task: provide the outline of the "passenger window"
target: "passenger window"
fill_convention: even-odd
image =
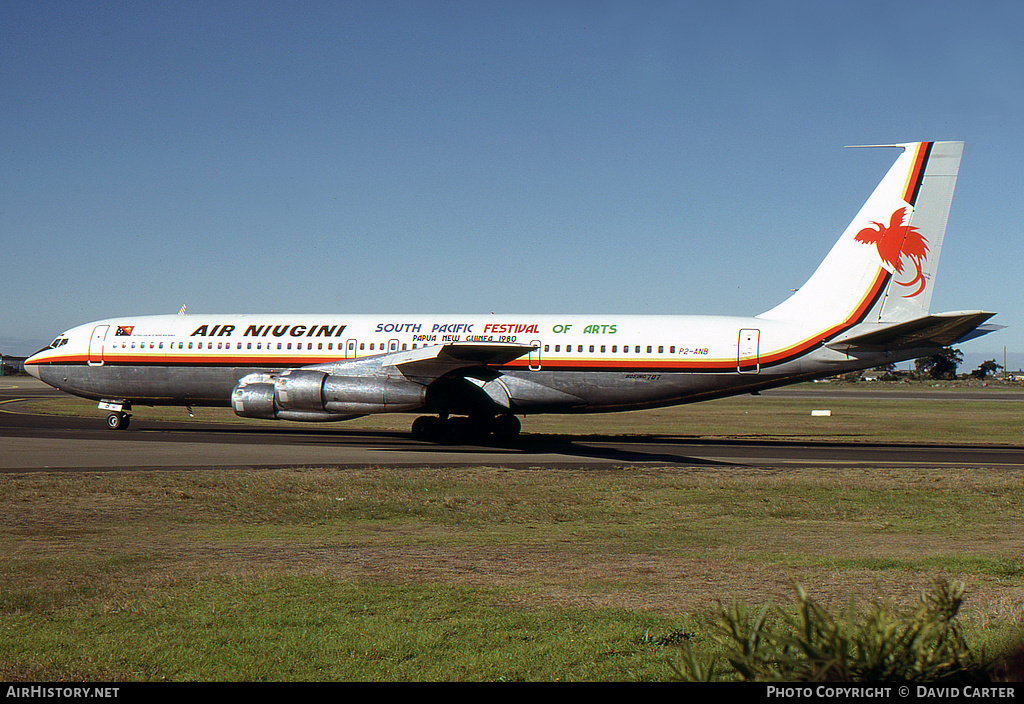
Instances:
[[[606,351],[606,346],[604,345],[603,344],[600,348],[600,352],[603,353],[607,352]]]
[[[592,353],[596,350],[595,349],[594,345],[590,345],[589,348],[589,352]]]
[[[646,350],[648,354],[652,353],[652,346],[648,345]]]
[[[611,351],[612,353],[616,353],[617,351],[617,345],[613,345]]]
[[[560,352],[560,345],[555,345],[555,351],[556,353]]]
[[[658,352],[659,354],[663,354],[664,352],[664,346],[658,346]]]

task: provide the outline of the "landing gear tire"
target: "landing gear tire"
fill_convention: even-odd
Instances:
[[[444,423],[440,418],[431,416],[420,416],[412,423],[411,433],[414,439],[428,441],[436,441],[440,439],[443,434]]]
[[[124,430],[128,428],[130,424],[130,415],[122,412],[113,412],[108,415],[106,421],[108,428],[112,430]]]
[[[506,414],[494,418],[486,417],[458,417],[444,418],[429,416],[418,417],[412,424],[411,431],[413,439],[437,443],[460,444],[485,441],[491,437],[499,441],[508,441],[517,437],[521,429],[521,423],[513,414]]]
[[[511,414],[505,414],[495,418],[492,424],[494,438],[500,441],[508,441],[517,438],[521,430],[521,424],[518,418]]]

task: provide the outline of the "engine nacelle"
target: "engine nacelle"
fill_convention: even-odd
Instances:
[[[315,370],[297,369],[291,369],[283,372],[278,376],[274,384],[275,405],[280,410],[316,411],[321,412],[325,411],[323,395],[324,380],[328,377],[327,373]]]
[[[425,406],[426,386],[403,379],[397,379],[389,377],[356,377],[328,376],[324,382],[323,388],[324,410],[339,413],[367,414],[372,413],[417,411]]]
[[[236,414],[243,417],[275,419],[274,389],[273,378],[268,375],[252,374],[241,379],[232,392],[232,406]]]
[[[307,369],[292,369],[275,376],[267,374],[252,374],[242,379],[232,392],[232,405],[236,414],[243,417],[305,421],[322,421],[343,420],[374,413],[414,411],[424,407],[426,388],[414,382],[386,377],[347,377],[330,375],[323,371]]]

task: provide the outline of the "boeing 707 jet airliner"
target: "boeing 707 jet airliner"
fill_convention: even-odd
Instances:
[[[895,145],[903,151],[807,283],[776,307],[753,317],[586,315],[167,315],[125,317],[92,322],[68,330],[24,362],[27,371],[60,391],[99,401],[111,429],[127,428],[133,405],[231,406],[240,417],[299,421],[339,421],[376,413],[423,413],[411,424],[414,436],[425,439],[517,435],[521,428],[517,415],[617,411],[674,405],[737,395],[924,356],[999,328],[985,323],[994,313],[979,311],[929,313],[936,271],[964,143],[960,142],[921,142]]]

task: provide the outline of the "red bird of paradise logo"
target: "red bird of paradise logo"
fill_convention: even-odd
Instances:
[[[902,297],[915,297],[923,291],[927,283],[922,273],[921,262],[926,259],[929,251],[927,239],[919,232],[918,228],[903,224],[907,208],[899,208],[892,213],[888,227],[872,220],[873,227],[861,229],[853,239],[864,244],[875,244],[879,255],[883,262],[898,274],[904,273],[904,258],[910,261],[916,269],[914,278],[909,281],[895,281],[898,285],[909,288],[916,286],[916,290]]]

